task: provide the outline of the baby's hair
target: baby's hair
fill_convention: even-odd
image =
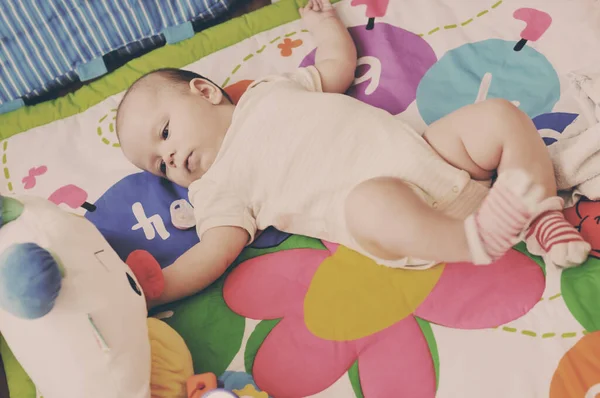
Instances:
[[[218,87],[224,97],[231,103],[233,103],[230,97],[224,89],[217,85],[211,80],[201,75],[191,71],[175,68],[162,68],[150,72],[137,79],[128,89],[117,107],[116,120],[116,132],[118,138],[119,131],[121,108],[130,93],[134,91],[147,80],[150,76],[159,76],[163,78],[174,85],[179,84],[189,84],[189,82],[196,78],[202,79]]]

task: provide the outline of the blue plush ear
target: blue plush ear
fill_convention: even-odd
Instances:
[[[0,307],[16,316],[21,318],[32,319],[40,318],[50,312],[54,305],[60,291],[62,277],[60,268],[53,256],[46,250],[33,243],[17,244],[8,247],[0,256]]]
[[[0,226],[1,228],[4,224],[14,220],[20,216],[23,210],[23,205],[18,201],[14,199],[8,197],[4,197],[0,196]]]

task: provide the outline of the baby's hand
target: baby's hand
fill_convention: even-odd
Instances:
[[[309,30],[313,30],[313,28],[319,24],[324,20],[330,18],[337,18],[337,15],[334,9],[329,0],[309,0],[307,4],[304,8],[299,9],[300,14],[305,25]]]
[[[344,93],[350,86],[354,79],[357,60],[357,53],[356,48],[347,28],[338,16],[329,0],[308,0],[307,6],[299,10],[306,28],[310,31],[317,48],[315,56],[315,66],[319,73],[323,91],[330,93]]]

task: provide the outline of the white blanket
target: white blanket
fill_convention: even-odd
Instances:
[[[565,134],[566,136],[549,147],[555,170],[559,191],[569,191],[570,197],[567,205],[576,202],[583,196],[593,200],[600,200],[600,68],[598,72],[574,73],[570,74],[576,100],[581,105],[581,114],[577,121],[573,123]]]

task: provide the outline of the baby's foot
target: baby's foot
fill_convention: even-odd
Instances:
[[[586,260],[591,249],[591,245],[585,241],[578,231],[565,219],[561,211],[563,207],[563,202],[561,198],[557,197],[553,197],[545,200],[541,205],[544,210],[540,215],[536,217],[528,231],[526,237],[527,248],[532,254],[541,255],[547,254],[548,258],[555,264],[561,267],[573,267],[581,264]]]
[[[465,229],[473,264],[488,264],[501,257],[520,240],[520,236],[530,221],[543,195],[543,190],[541,186],[534,184],[528,174],[519,170],[510,170],[499,175],[497,180],[479,210],[465,220]]]

